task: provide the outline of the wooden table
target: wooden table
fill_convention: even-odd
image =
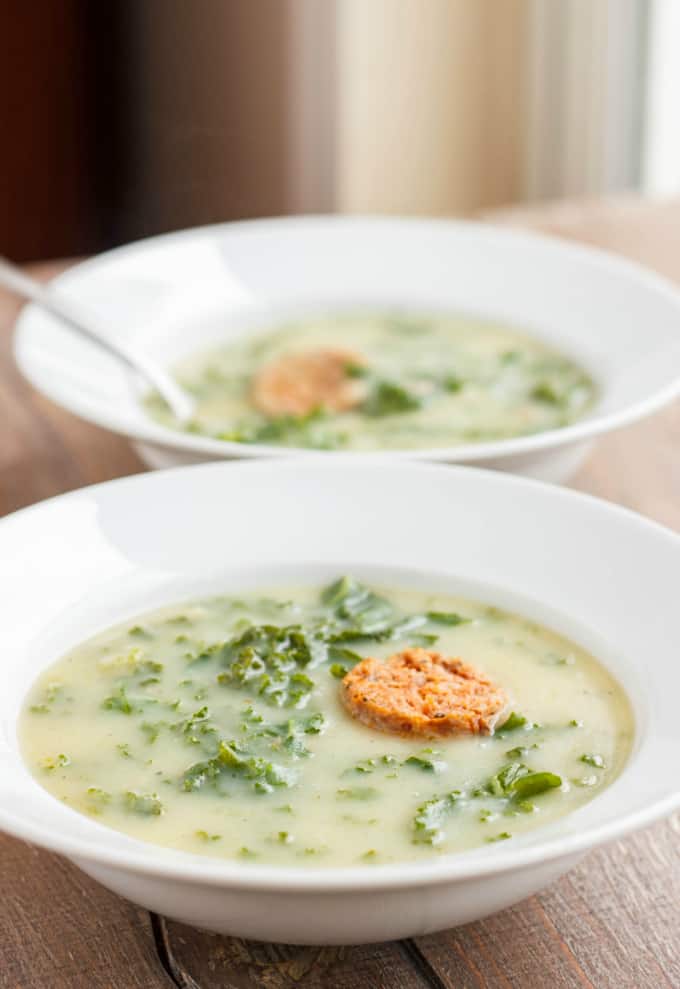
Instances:
[[[0,989],[133,989],[247,987],[326,989],[514,987],[528,989],[592,986],[599,989],[676,989],[680,986],[680,816],[590,854],[580,866],[539,895],[482,922],[411,941],[345,949],[276,947],[211,935],[147,913],[104,890],[64,860],[10,838],[0,837]],[[49,403],[23,383],[12,365],[9,330],[17,308],[11,299],[0,295],[0,515],[70,488],[143,470],[142,465],[126,441],[79,421]],[[602,440],[573,485],[625,505],[680,530],[680,405]],[[680,281],[680,204],[646,205],[631,201],[612,205],[571,206],[502,215],[503,222],[520,223],[604,246],[644,261]],[[47,278],[65,266],[62,261],[34,269]]]

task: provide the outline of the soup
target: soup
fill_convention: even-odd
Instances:
[[[368,587],[343,577],[326,588],[293,588],[262,595],[212,597],[162,609],[104,632],[71,651],[40,676],[29,693],[19,724],[23,756],[41,786],[74,809],[135,838],[197,854],[282,865],[339,866],[416,860],[513,839],[577,810],[612,782],[626,762],[632,739],[632,715],[624,691],[596,660],[576,644],[524,618],[475,601],[432,593]],[[403,707],[398,723],[383,715],[402,688],[395,680],[366,720],[365,712],[386,685],[379,678],[396,655],[398,662],[438,663],[438,674],[461,691],[429,711],[427,731]],[[482,697],[490,717],[441,722],[457,706],[466,717]]]
[[[539,341],[514,329],[465,316],[367,313],[310,318],[191,357],[176,368],[176,377],[197,401],[194,417],[186,428],[199,435],[242,443],[257,443],[333,450],[424,449],[505,439],[565,427],[586,413],[596,398],[594,381],[577,363]],[[158,394],[146,399],[148,413],[168,427],[181,428]]]

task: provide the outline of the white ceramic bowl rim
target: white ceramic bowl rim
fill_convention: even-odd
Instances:
[[[538,248],[549,257],[627,281],[653,298],[675,308],[677,321],[680,328],[680,292],[671,282],[640,265],[594,247],[566,242],[554,237],[474,221],[362,216],[313,215],[233,222],[190,229],[148,238],[107,252],[72,267],[54,280],[55,285],[78,296],[90,275],[154,249],[206,241],[219,237],[238,239],[242,234],[284,235],[289,231],[299,232],[368,230],[388,235],[406,232],[448,231],[507,248],[508,252],[522,248]],[[146,416],[125,417],[114,403],[96,402],[65,384],[51,366],[41,367],[30,347],[36,328],[40,329],[40,320],[50,320],[28,305],[16,323],[15,356],[20,369],[36,388],[74,413],[101,426],[141,441],[190,454],[244,459],[339,456],[338,451],[318,451],[303,448],[234,443],[168,429]],[[680,395],[680,370],[647,395],[608,413],[595,409],[584,418],[561,428],[509,439],[445,447],[382,451],[349,451],[342,454],[364,461],[376,458],[470,462],[541,451],[592,438],[653,413]]]
[[[136,872],[240,888],[287,890],[301,889],[322,892],[344,889],[374,889],[428,885],[513,871],[530,865],[580,852],[604,841],[612,840],[672,812],[680,803],[680,790],[669,772],[665,795],[635,813],[622,813],[619,820],[586,828],[580,833],[542,842],[527,848],[497,846],[420,863],[308,870],[231,862],[207,858],[198,862],[195,857],[171,850],[160,860],[150,860],[141,845],[139,851],[116,850],[106,846],[106,828],[96,840],[83,840],[22,819],[21,808],[0,807],[0,827],[7,832],[78,860],[89,861]],[[542,497],[574,508],[585,505],[592,513],[617,518],[644,538],[661,538],[680,557],[680,537],[632,512],[585,495],[507,475],[466,468],[454,468],[431,465],[390,466],[378,461],[371,467],[383,477],[386,470],[394,472],[394,481],[415,471],[424,484],[455,484],[462,478],[477,485],[497,487],[505,500],[521,499],[523,491],[543,492]],[[100,492],[133,493],[154,478],[158,484],[174,483],[172,479],[187,476],[198,485],[225,471],[231,482],[254,472],[279,478],[300,472],[324,479],[349,472],[363,475],[368,466],[339,460],[311,465],[306,462],[202,465],[117,480],[57,497],[17,513],[0,522],[0,546],[7,530],[18,520],[38,520],[54,507]]]

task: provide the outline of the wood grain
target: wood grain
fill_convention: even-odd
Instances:
[[[423,967],[419,957],[414,958],[408,947],[398,942],[356,947],[301,947],[249,942],[198,931],[173,922],[162,922],[161,926],[169,961],[169,966],[180,985],[199,986],[203,989],[329,989],[335,987],[346,989],[427,989],[431,982],[418,971]]]
[[[362,989],[430,987],[437,989],[573,989],[668,989],[680,986],[680,820],[678,816],[592,854],[574,870],[541,894],[484,921],[414,941],[348,949],[291,948],[250,943],[200,932],[149,916],[102,889],[64,861],[9,838],[0,838],[0,875],[4,892],[0,908],[0,989],[89,989],[181,986],[190,989],[266,987],[270,989]],[[9,328],[18,307],[0,293],[0,514],[80,485],[136,472],[143,466],[126,441],[81,422],[39,396],[20,379],[11,362]],[[680,531],[680,404],[598,442],[593,454],[573,482],[574,486],[628,506]],[[680,203],[652,206],[630,201],[608,205],[563,206],[500,216],[502,222],[519,223],[604,246],[647,262],[680,282]],[[64,263],[40,266],[36,273],[48,278]]]
[[[638,989],[651,986],[667,989],[680,986],[680,953],[678,946],[680,891],[680,870],[678,866],[678,837],[680,833],[680,815],[588,856],[585,861],[538,896],[483,921],[417,941],[418,948],[450,989],[550,987],[554,989]]]
[[[9,989],[172,989],[173,982],[163,969],[158,956],[148,914],[107,891],[65,860],[0,834],[0,881],[2,892],[0,903],[0,988]]]

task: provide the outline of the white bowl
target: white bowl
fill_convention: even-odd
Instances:
[[[159,237],[104,254],[74,268],[56,280],[58,287],[94,309],[112,335],[133,343],[165,365],[185,355],[293,315],[359,306],[392,307],[470,312],[523,327],[564,351],[589,370],[600,387],[600,400],[586,417],[568,427],[513,439],[429,450],[389,451],[384,457],[479,463],[550,480],[562,480],[575,469],[595,436],[651,413],[680,393],[680,293],[659,277],[635,265],[594,250],[530,234],[473,223],[421,220],[310,217],[228,224]],[[19,366],[31,382],[52,399],[86,419],[136,440],[150,466],[167,466],[218,458],[286,457],[296,450],[231,443],[168,430],[149,418],[135,395],[128,375],[114,361],[30,306],[19,319],[15,350]],[[338,456],[304,451],[307,456]]]
[[[676,617],[680,567],[680,537],[631,513],[583,495],[499,473],[426,465],[334,460],[215,464],[134,477],[78,491],[11,516],[0,524],[0,586],[3,602],[3,689],[0,693],[0,829],[63,854],[103,884],[146,907],[191,924],[242,937],[297,943],[351,943],[419,935],[477,919],[526,897],[564,872],[590,849],[668,813],[678,805],[680,638]],[[23,697],[36,674],[68,648],[103,627],[150,607],[219,587],[227,590],[285,579],[317,581],[347,571],[404,585],[419,585],[473,595],[519,611],[576,639],[602,659],[628,692],[636,715],[632,757],[617,781],[577,812],[507,843],[418,863],[337,869],[284,868],[206,858],[146,844],[109,829],[59,803],[31,777],[18,751],[16,724]]]

